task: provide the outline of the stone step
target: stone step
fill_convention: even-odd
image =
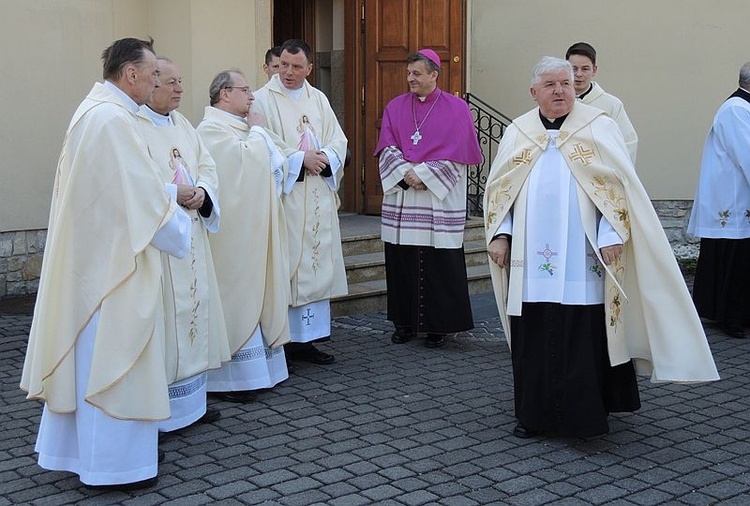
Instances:
[[[380,251],[349,255],[344,258],[347,275],[347,280],[349,284],[371,281],[377,279],[385,279],[385,273],[384,253],[381,247]],[[487,264],[486,246],[483,239],[479,240],[467,241],[464,244],[464,249],[467,267]]]
[[[349,228],[346,222],[342,219],[342,248],[344,257],[364,254],[378,252],[383,250],[380,232],[379,217],[362,216],[358,216],[354,218],[359,220],[359,225]],[[483,222],[481,218],[473,217],[467,218],[464,235],[464,241],[473,241],[480,240],[484,241],[485,236]]]
[[[333,316],[341,316],[362,313],[386,311],[386,288],[383,243],[380,237],[380,218],[376,216],[350,215],[341,215],[342,246],[349,290],[349,294],[332,300],[331,308]],[[491,290],[491,283],[487,261],[483,220],[475,216],[467,219],[464,235],[464,245],[470,294],[483,293]]]
[[[331,312],[334,317],[365,313],[381,312],[386,310],[387,292],[385,279],[381,278],[349,284],[349,294],[331,300]],[[489,268],[486,262],[482,265],[467,266],[467,273],[469,292],[471,294],[485,293],[492,290]]]

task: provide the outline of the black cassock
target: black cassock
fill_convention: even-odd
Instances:
[[[634,411],[641,408],[635,373],[632,361],[611,368],[607,348],[604,305],[565,305],[554,303],[538,302],[522,304],[522,316],[511,316],[511,341],[516,419],[527,428],[550,435],[588,437],[607,433],[609,429],[607,419],[610,412]]]
[[[398,327],[407,328],[410,332],[421,333],[448,334],[469,330],[474,327],[469,296],[464,251],[463,247],[454,249],[446,249],[423,246],[396,245],[385,242],[388,319]]]

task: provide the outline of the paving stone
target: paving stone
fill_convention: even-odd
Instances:
[[[428,491],[417,491],[406,494],[398,496],[398,502],[404,504],[408,506],[420,506],[426,504],[434,504],[440,497]]]
[[[167,451],[167,461],[160,465],[158,486],[132,494],[89,492],[70,474],[40,469],[33,450],[41,414],[40,403],[26,401],[17,386],[31,318],[3,316],[0,302],[0,491],[0,504],[178,504],[355,505],[359,504],[400,505],[552,504],[563,505],[750,504],[750,356],[750,342],[733,340],[706,326],[723,380],[705,385],[658,385],[639,379],[643,408],[636,413],[611,415],[608,435],[585,440],[541,437],[523,441],[510,436],[514,423],[510,355],[500,333],[496,315],[476,323],[476,329],[451,339],[446,348],[431,354],[417,343],[395,350],[388,339],[392,328],[382,312],[334,320],[334,341],[327,347],[339,360],[329,368],[302,364],[295,375],[247,406],[211,400],[211,405],[222,410],[223,418],[216,424],[189,428],[166,437],[160,446]]]
[[[362,505],[371,504],[371,500],[364,496],[357,494],[350,494],[331,500],[329,504],[332,506],[358,506]]]

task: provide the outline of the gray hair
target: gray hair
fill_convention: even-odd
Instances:
[[[539,84],[543,75],[547,73],[552,73],[567,72],[570,76],[570,80],[572,84],[574,78],[571,64],[566,60],[555,57],[545,56],[532,68],[531,87]]]
[[[219,96],[222,89],[229,88],[232,84],[232,74],[244,75],[241,71],[234,69],[229,70],[225,70],[218,73],[212,81],[209,88],[210,105],[213,106],[221,100]]]
[[[740,69],[739,74],[739,87],[740,87],[746,90],[750,90],[750,62],[746,62]]]

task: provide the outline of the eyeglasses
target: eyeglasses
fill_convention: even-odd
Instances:
[[[245,94],[249,94],[250,92],[250,87],[247,86],[243,87],[230,86],[226,86],[225,89],[238,89]]]

